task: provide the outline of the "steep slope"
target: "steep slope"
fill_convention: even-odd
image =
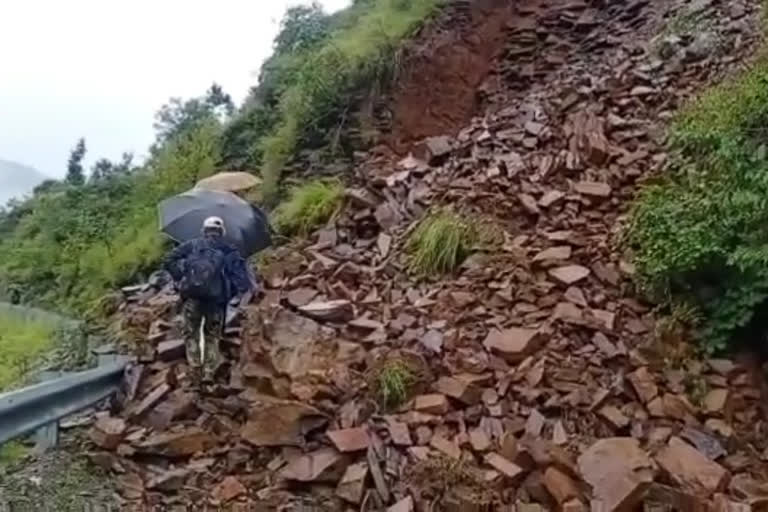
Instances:
[[[758,4],[640,0],[586,3],[579,0],[524,0],[515,4],[497,39],[502,45],[484,76],[471,78],[466,87],[482,84],[483,95],[413,94],[422,113],[414,129],[402,118],[394,121],[393,139],[424,158],[368,156],[342,216],[307,242],[281,248],[264,268],[267,290],[226,344],[232,375],[205,396],[192,391],[183,365],[171,290],[131,290],[123,316],[125,330],[136,335],[146,365],[132,372],[119,418],[103,418],[94,429],[94,440],[107,451],[97,460],[120,471],[126,500],[151,505],[203,502],[269,510],[310,505],[316,510],[542,510],[632,510],[664,506],[679,510],[740,510],[766,503],[760,483],[768,480],[768,418],[761,416],[760,393],[745,367],[730,360],[702,360],[680,340],[667,341],[650,308],[632,293],[632,268],[615,247],[615,236],[639,183],[664,166],[663,123],[696,90],[744,62],[760,40]],[[472,223],[490,224],[492,235],[451,275],[423,279],[408,272],[407,242],[426,210],[450,205]],[[693,12],[709,21],[692,39],[670,37],[668,27]],[[384,384],[410,394],[400,406],[377,404],[376,387]],[[445,52],[433,67],[425,56],[422,77],[444,77],[453,64]],[[423,116],[452,120],[438,129],[443,136],[421,142]],[[400,382],[382,384],[378,377],[394,365]],[[473,106],[452,104],[469,99]]]
[[[48,178],[36,169],[14,162],[0,159],[0,205],[4,205],[11,198],[20,198],[26,194],[30,193],[34,187],[43,181]]]

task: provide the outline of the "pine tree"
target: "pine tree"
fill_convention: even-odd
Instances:
[[[66,182],[72,185],[79,186],[85,182],[85,178],[82,161],[86,153],[85,138],[80,138],[75,146],[72,150],[68,162],[67,169]]]

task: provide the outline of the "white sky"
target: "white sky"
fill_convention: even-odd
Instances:
[[[100,157],[116,159],[126,150],[142,156],[154,137],[152,126],[155,111],[172,96],[189,97],[201,95],[214,80],[239,103],[251,85],[255,85],[260,64],[268,56],[283,13],[288,6],[310,2],[297,0],[0,0],[0,158],[17,161],[54,176],[62,176],[70,150],[80,136],[84,136],[88,147],[87,166]],[[331,11],[347,6],[351,0],[320,0],[326,9]]]

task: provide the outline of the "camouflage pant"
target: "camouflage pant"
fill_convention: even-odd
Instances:
[[[202,377],[204,381],[211,381],[221,359],[219,349],[219,344],[223,334],[225,319],[225,312],[223,308],[205,305],[196,300],[188,299],[183,303],[182,310],[184,321],[183,332],[186,348],[187,361],[193,373],[193,378],[197,380]],[[204,350],[202,354],[200,345],[201,327],[204,340]]]

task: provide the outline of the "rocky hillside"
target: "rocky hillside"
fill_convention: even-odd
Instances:
[[[367,154],[339,217],[304,242],[279,248],[264,262],[265,294],[230,326],[226,349],[230,363],[215,387],[200,395],[190,386],[170,290],[147,287],[126,290],[119,318],[142,359],[131,371],[118,407],[100,416],[92,429],[93,461],[118,474],[126,509],[180,509],[203,502],[233,510],[541,511],[546,510],[763,510],[768,504],[768,413],[752,361],[701,358],[675,325],[660,322],[632,288],[633,266],[615,244],[638,184],[661,170],[669,157],[663,145],[664,124],[691,94],[746,62],[761,39],[757,2],[634,0],[589,3],[578,0],[495,2],[455,2],[422,33],[411,49],[424,65],[400,81],[392,99],[390,142]],[[420,247],[431,236],[441,263],[461,263],[455,271],[421,275]],[[424,224],[425,213],[447,216],[448,221]],[[690,29],[690,19],[707,19],[706,29]],[[474,244],[463,246],[463,233],[476,232]]]

